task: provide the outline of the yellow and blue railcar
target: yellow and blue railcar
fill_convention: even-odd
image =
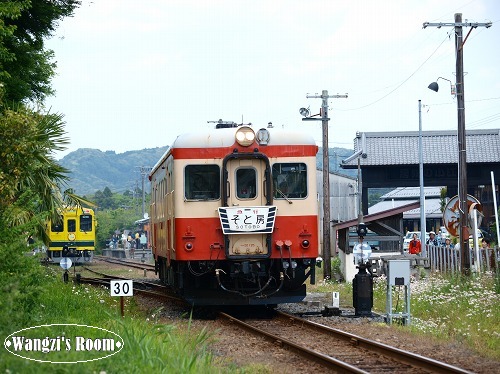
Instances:
[[[47,254],[49,261],[59,263],[63,257],[67,257],[71,259],[73,263],[82,263],[91,261],[94,254],[96,243],[96,221],[93,209],[78,207],[67,207],[60,211],[60,219],[47,222],[47,235],[49,240]]]

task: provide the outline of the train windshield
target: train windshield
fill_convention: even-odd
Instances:
[[[76,232],[76,220],[74,219],[68,219],[67,223],[68,225],[68,232]]]
[[[188,200],[218,200],[220,197],[220,167],[217,165],[187,165],[185,169],[185,198]]]
[[[64,230],[64,221],[63,216],[60,216],[60,220],[51,222],[51,231],[54,232],[63,232]]]
[[[307,197],[307,166],[303,163],[275,163],[272,167],[272,172],[274,191],[274,199],[299,198],[303,198]]]
[[[237,197],[241,199],[247,198],[252,199],[256,197],[257,178],[256,174],[256,170],[253,168],[239,168],[236,172],[236,177]]]
[[[85,215],[81,215],[80,218],[80,231],[84,232],[88,232],[92,231],[92,215],[87,215],[89,214]]]

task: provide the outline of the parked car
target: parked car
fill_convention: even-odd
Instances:
[[[369,245],[372,249],[373,250],[378,250],[380,247],[380,241],[376,240],[371,240],[371,238],[369,237],[376,236],[378,235],[372,231],[368,231],[364,239],[364,242]],[[354,231],[349,231],[349,245],[352,249],[358,242],[358,234]]]
[[[419,231],[408,231],[404,237],[403,248],[404,251],[408,251],[410,241],[413,239],[413,234],[417,234],[417,238],[420,239],[421,232]],[[426,237],[425,239],[426,241],[429,237],[429,233],[426,233]]]

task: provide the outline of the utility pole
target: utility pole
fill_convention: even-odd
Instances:
[[[461,266],[462,274],[466,275],[470,275],[469,232],[467,218],[468,213],[467,194],[467,173],[466,150],[465,117],[464,82],[463,57],[463,49],[465,42],[473,29],[480,27],[484,27],[488,28],[492,26],[492,22],[484,23],[476,23],[462,22],[462,13],[455,13],[455,23],[433,23],[425,22],[422,27],[432,26],[436,27],[451,26],[455,28],[456,67],[456,81],[457,103],[458,127],[457,137],[458,139],[458,188],[459,210],[459,238],[461,254]],[[463,39],[462,27],[471,27],[464,41]]]
[[[142,166],[140,167],[139,167],[141,175],[142,181],[142,216],[144,219],[145,213],[145,178],[149,173],[152,169],[151,167]]]
[[[306,95],[306,98],[322,98],[321,118],[313,118],[309,117],[301,119],[304,121],[311,120],[322,120],[322,137],[323,159],[323,247],[324,279],[331,279],[332,275],[331,268],[331,242],[330,237],[331,233],[330,226],[330,206],[329,163],[328,123],[330,119],[328,117],[328,98],[348,98],[347,94],[343,95],[328,95],[328,90],[323,90],[321,95]]]

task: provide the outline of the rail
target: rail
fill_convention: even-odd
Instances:
[[[155,265],[137,262],[135,261],[123,260],[116,258],[111,258],[104,256],[94,256],[94,259],[110,263],[117,264],[134,268],[137,268],[143,270],[143,269],[149,271],[155,271]]]
[[[225,313],[219,313],[220,316],[255,334],[262,336],[279,346],[311,359],[330,370],[353,373],[384,372],[413,373],[417,372],[432,373],[470,373],[457,367],[355,335],[278,311],[274,320],[244,322],[233,316]],[[307,336],[308,332],[303,329],[314,330],[314,343],[301,343],[297,338]]]

